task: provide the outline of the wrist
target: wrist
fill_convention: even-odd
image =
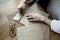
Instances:
[[[50,25],[52,20],[46,17],[45,16],[43,22],[44,22],[49,25]]]

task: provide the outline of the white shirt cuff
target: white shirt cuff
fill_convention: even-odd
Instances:
[[[55,32],[60,34],[60,21],[58,20],[52,20],[51,25],[51,30],[53,30]]]

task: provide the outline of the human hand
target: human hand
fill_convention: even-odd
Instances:
[[[29,13],[27,16],[28,20],[31,21],[44,21],[44,16],[43,16],[38,13]]]
[[[20,4],[19,4],[17,8],[18,8],[19,13],[22,15],[24,15],[24,12],[27,5],[25,4],[26,0],[22,0]]]

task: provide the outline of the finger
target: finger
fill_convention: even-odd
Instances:
[[[34,15],[32,14],[34,13],[31,13],[27,14],[27,17]]]
[[[32,15],[28,17],[26,18],[34,18]]]
[[[29,19],[29,21],[37,21],[34,19]]]
[[[27,17],[29,19],[33,17]]]
[[[27,17],[31,16],[31,13],[30,13],[26,15],[28,16]]]

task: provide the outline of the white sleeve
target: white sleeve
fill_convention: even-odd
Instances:
[[[58,20],[52,20],[51,25],[51,30],[53,30],[55,32],[60,34],[60,21]]]

